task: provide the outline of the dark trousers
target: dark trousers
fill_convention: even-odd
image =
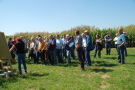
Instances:
[[[63,46],[62,53],[64,58],[68,58],[66,56],[66,50]]]
[[[83,59],[85,63],[85,49],[84,47],[82,51],[83,57]]]
[[[101,58],[101,49],[100,51],[97,45],[95,48],[94,58],[95,56],[96,58],[97,51],[98,53],[98,57]]]
[[[56,49],[52,50],[54,51],[49,51],[50,56],[51,60],[51,64],[53,65],[57,65],[56,53]]]
[[[124,44],[124,56],[127,56],[127,51],[126,46],[127,48],[127,44]]]
[[[51,58],[49,52],[49,50],[46,50],[45,55],[46,61],[51,63]]]
[[[115,47],[118,55],[117,45],[116,43],[115,46]]]
[[[38,53],[39,51],[39,56],[41,59],[41,63],[44,64],[45,64],[45,50],[39,50]]]
[[[62,56],[62,49],[56,49],[56,52],[58,60],[59,63],[63,63]]]
[[[111,46],[112,45],[109,44],[105,45],[106,51],[106,55],[110,55],[111,50]]]
[[[70,46],[71,56],[74,60],[75,59],[74,52],[74,46],[72,46],[71,48]]]
[[[125,63],[124,60],[124,45],[122,46],[117,45],[118,55],[118,63],[124,64]]]
[[[81,47],[76,50],[77,52],[78,58],[80,62],[81,66],[81,69],[84,69],[84,65],[83,54],[83,48]]]
[[[36,54],[32,53],[31,55],[33,56],[31,57],[34,63],[37,64]]]

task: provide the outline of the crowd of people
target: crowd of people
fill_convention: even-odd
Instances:
[[[101,58],[101,52],[103,47],[102,42],[102,38],[101,40],[100,35],[96,35],[95,45],[93,45],[91,36],[90,35],[88,30],[84,31],[84,33],[80,33],[77,29],[77,31],[75,31],[75,37],[70,35],[71,34],[67,34],[63,36],[62,37],[58,35],[54,36],[53,35],[49,35],[49,37],[43,36],[45,37],[43,37],[39,35],[36,38],[32,37],[31,36],[30,40],[26,41],[23,36],[17,37],[13,37],[13,41],[12,38],[9,38],[7,42],[9,49],[14,62],[16,60],[15,57],[17,57],[18,63],[18,68],[19,74],[22,74],[21,66],[21,62],[23,64],[25,72],[27,73],[27,68],[25,60],[27,49],[28,51],[28,58],[30,58],[33,62],[34,64],[38,64],[40,63],[44,65],[46,65],[46,63],[49,63],[54,66],[55,65],[57,65],[57,63],[65,63],[63,59],[65,59],[67,64],[69,64],[72,62],[71,58],[74,59],[77,57],[79,61],[81,66],[81,70],[84,70],[84,63],[86,63],[86,66],[91,66],[92,64],[90,53],[91,50],[95,50],[94,55],[93,57],[96,58],[96,54],[98,54],[98,58]],[[115,38],[114,37],[115,46],[117,51],[118,57],[118,62],[122,64],[124,64],[124,51],[126,52],[126,56],[127,56],[126,47],[127,46],[126,39],[126,33],[123,33],[123,29],[121,28],[119,28]],[[105,43],[106,55],[110,55],[111,49],[111,43],[112,39],[109,33],[108,32],[104,38]],[[74,51],[76,51],[76,56],[74,52]]]

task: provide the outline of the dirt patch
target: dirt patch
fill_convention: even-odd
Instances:
[[[108,85],[101,85],[100,88],[105,88],[109,87],[109,83]]]
[[[111,77],[109,75],[105,74],[100,77],[104,79]]]

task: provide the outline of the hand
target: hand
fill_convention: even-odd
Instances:
[[[119,46],[121,47],[123,45],[120,44]]]

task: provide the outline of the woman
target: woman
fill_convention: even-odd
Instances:
[[[96,57],[97,51],[98,53],[98,58],[101,58],[101,54],[102,46],[102,41],[100,37],[100,35],[96,35],[96,39],[95,50],[94,59]]]
[[[25,59],[25,45],[23,41],[22,42],[22,38],[19,37],[17,38],[16,39],[17,42],[13,45],[9,51],[11,52],[12,50],[16,49],[16,54],[18,61],[18,66],[19,74],[22,75],[21,63],[22,63],[24,67],[25,73],[27,73],[27,69]]]

